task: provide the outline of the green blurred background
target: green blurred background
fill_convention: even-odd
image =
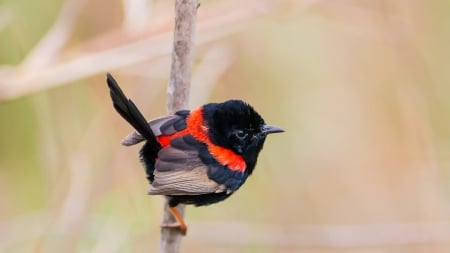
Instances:
[[[208,207],[187,209],[188,235],[184,238],[181,252],[450,252],[450,70],[450,28],[450,1],[388,0],[364,1],[354,0],[332,1],[297,0],[271,1],[243,0],[202,1],[198,15],[196,49],[190,104],[195,107],[207,102],[240,97],[253,105],[269,123],[283,127],[287,133],[268,137],[255,172],[240,191],[227,201]],[[105,82],[105,72],[111,72],[148,119],[166,114],[166,88],[169,74],[174,1],[153,0],[0,0],[0,252],[157,252],[163,197],[146,195],[148,184],[137,156],[140,147],[122,147],[119,143],[132,129],[112,108]]]

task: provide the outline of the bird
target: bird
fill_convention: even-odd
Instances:
[[[187,230],[187,226],[176,207],[179,203],[188,205],[203,206],[212,204],[225,200],[241,187],[254,170],[258,156],[263,147],[267,134],[285,132],[282,128],[266,124],[263,118],[247,103],[241,100],[233,99],[220,103],[209,103],[192,110],[180,110],[171,115],[161,117],[147,121],[131,99],[127,98],[116,81],[111,74],[107,73],[107,81],[114,109],[136,130],[122,140],[122,145],[129,146],[145,141],[140,151],[140,160],[145,168],[148,180],[150,184],[149,195],[163,195],[167,197],[169,210],[177,222],[170,224],[162,224],[161,227],[172,228],[178,228],[184,236]]]

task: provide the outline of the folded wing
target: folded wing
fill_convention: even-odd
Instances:
[[[199,150],[203,150],[198,146],[205,145],[195,140],[191,135],[188,135],[175,137],[171,142],[170,145],[163,148],[158,154],[158,159],[155,164],[154,177],[149,193],[152,195],[198,195],[212,193],[219,193],[227,190],[225,186],[210,179],[208,176],[209,165],[204,164],[199,157]]]

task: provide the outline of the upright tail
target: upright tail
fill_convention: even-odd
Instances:
[[[156,138],[148,123],[144,117],[132,101],[132,100],[127,98],[121,89],[116,81],[109,72],[107,75],[107,83],[110,90],[110,94],[114,107],[119,114],[129,123],[148,141],[152,143],[158,143]]]
[[[141,160],[144,164],[146,169],[147,177],[150,183],[155,179],[153,173],[154,171],[156,158],[161,146],[150,127],[149,124],[144,117],[131,100],[127,98],[111,74],[107,73],[107,83],[110,90],[110,95],[113,101],[113,105],[117,112],[139,132],[147,141],[140,151]]]

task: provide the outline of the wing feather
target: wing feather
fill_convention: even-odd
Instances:
[[[206,172],[207,168],[204,166],[200,166],[187,171],[155,171],[154,177],[154,181],[151,186],[149,194],[154,195],[196,195],[212,193],[217,193],[225,191],[226,189],[224,185],[220,185],[214,181],[208,178]]]
[[[152,195],[196,195],[212,193],[219,193],[227,190],[225,186],[209,178],[208,173],[209,167],[203,163],[199,157],[198,149],[194,145],[203,145],[205,144],[192,142],[189,135],[174,138],[169,146],[164,147],[159,153],[155,166],[154,177],[149,193]]]

